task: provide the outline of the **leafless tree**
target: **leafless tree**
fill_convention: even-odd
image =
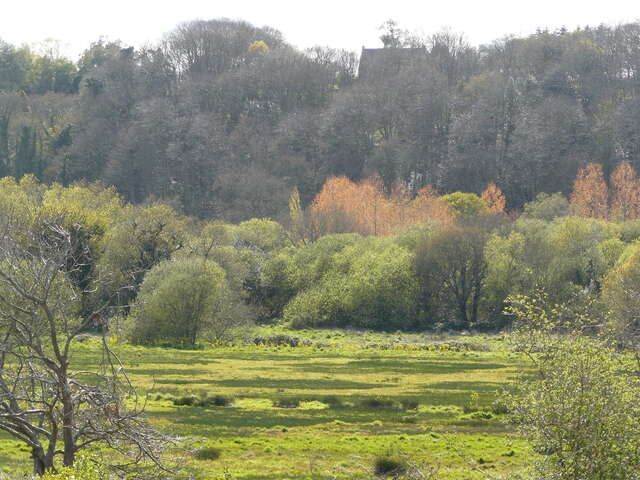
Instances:
[[[106,317],[109,302],[96,302],[90,314],[81,315],[82,297],[90,293],[72,280],[74,274],[83,269],[85,255],[82,236],[77,235],[74,228],[65,228],[59,219],[39,221],[37,228],[28,227],[26,221],[5,220],[0,230],[0,428],[31,448],[35,473],[40,475],[55,468],[57,458],[62,457],[63,466],[73,466],[77,453],[94,444],[102,444],[128,459],[117,467],[125,469],[132,464],[147,460],[162,468],[161,454],[170,439],[151,428],[143,418],[144,400],[138,397],[116,353],[112,351],[104,334],[96,363],[84,371],[79,369],[73,354],[80,334]],[[96,291],[108,278],[92,278],[91,288]]]

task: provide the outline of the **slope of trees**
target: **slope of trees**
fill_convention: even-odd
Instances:
[[[637,169],[640,163],[639,104],[640,25],[635,23],[567,31],[540,31],[526,38],[505,38],[474,49],[460,36],[444,32],[421,38],[394,27],[381,35],[391,60],[400,48],[424,49],[419,61],[357,77],[358,56],[349,52],[319,47],[302,52],[289,45],[279,32],[235,20],[198,21],[181,24],[154,47],[135,50],[116,42],[96,41],[75,64],[60,56],[52,44],[37,52],[0,42],[0,175],[34,174],[43,181],[69,184],[77,180],[100,180],[117,188],[129,202],[139,203],[160,199],[191,216],[239,221],[256,216],[280,218],[286,214],[288,193],[297,186],[303,208],[308,206],[328,178],[344,176],[356,183],[377,173],[387,193],[401,188],[411,199],[428,185],[443,193],[460,191],[480,194],[493,181],[508,198],[507,209],[520,208],[541,193],[571,193],[573,176],[589,163],[599,163],[606,178],[623,162]],[[625,199],[619,197],[615,207],[624,217]]]

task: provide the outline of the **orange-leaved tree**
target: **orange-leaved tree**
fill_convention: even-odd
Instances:
[[[610,177],[611,193],[611,210],[613,218],[624,220],[636,219],[640,214],[640,181],[637,177],[636,171],[630,163],[625,161],[619,164]]]
[[[433,187],[427,186],[418,191],[416,196],[410,203],[407,214],[409,219],[404,223],[408,225],[420,223],[426,220],[432,220],[444,225],[451,225],[454,223],[455,215],[447,204],[441,200],[436,191]]]
[[[574,183],[574,188],[571,197],[571,204],[575,213],[580,216],[591,218],[607,218],[609,213],[608,198],[608,188],[604,178],[602,166],[600,164],[590,163],[584,168],[580,169]]]
[[[429,219],[443,223],[450,223],[453,218],[447,206],[440,200],[431,188],[422,189],[414,199],[405,188],[399,187],[394,188],[389,196],[385,193],[383,182],[377,176],[356,183],[345,177],[330,177],[312,203],[310,212],[312,236],[317,237],[329,233],[356,232],[365,235],[387,235],[402,226],[415,224]]]
[[[481,197],[485,202],[492,213],[504,213],[506,205],[506,198],[501,189],[497,187],[495,183],[490,183],[484,191],[482,192]]]

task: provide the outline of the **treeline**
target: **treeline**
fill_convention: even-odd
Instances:
[[[602,169],[593,163],[579,172],[570,201],[561,194],[539,194],[535,200],[524,205],[523,213],[517,217],[504,213],[505,197],[493,183],[480,195],[458,192],[440,196],[424,193],[415,200],[407,202],[396,194],[386,195],[383,186],[369,180],[356,185],[343,178],[329,180],[307,212],[307,240],[321,231],[326,234],[313,241],[302,241],[277,253],[265,268],[264,277],[268,292],[263,307],[269,308],[273,317],[282,318],[294,327],[350,327],[386,330],[499,329],[510,325],[511,319],[505,312],[508,298],[518,295],[532,296],[545,291],[549,302],[560,304],[596,301],[605,309],[611,307],[605,300],[620,283],[612,277],[621,265],[617,262],[636,249],[635,242],[640,236],[640,221],[637,217],[640,188],[633,169],[625,163],[615,171],[614,180],[626,172],[628,182],[612,185],[612,203],[623,207],[610,209],[607,188],[603,177],[589,174]],[[415,219],[413,201],[428,207],[417,209],[423,217]],[[405,223],[396,222],[404,214]],[[393,232],[389,232],[389,225],[395,225]]]
[[[419,39],[390,24],[382,36],[385,54],[363,57],[362,74],[359,78],[357,54],[319,47],[302,52],[289,45],[278,31],[235,21],[215,20],[183,23],[156,45],[136,50],[114,42],[99,41],[89,46],[77,63],[61,57],[53,49],[39,53],[0,42],[0,175],[35,174],[42,182],[69,185],[77,180],[100,181],[117,189],[127,201],[138,204],[159,199],[187,215],[238,222],[253,217],[284,218],[290,191],[297,186],[303,208],[309,204],[330,176],[345,176],[354,182],[378,174],[388,192],[402,186],[414,197],[428,185],[443,193],[458,191],[479,193],[492,181],[506,193],[509,209],[519,209],[541,192],[570,194],[575,173],[589,162],[599,163],[607,177],[622,160],[640,166],[639,103],[640,25],[635,23],[567,31],[541,31],[526,38],[505,38],[475,49],[460,36],[445,32]]]
[[[482,196],[458,192],[440,196],[423,192],[419,198],[408,202],[385,193],[382,183],[371,180],[357,185],[341,178],[331,178],[306,212],[300,209],[296,192],[291,196],[289,221],[283,225],[268,219],[252,219],[235,225],[186,217],[163,204],[138,206],[126,203],[116,191],[94,184],[47,187],[28,175],[18,182],[9,177],[0,180],[0,216],[5,242],[27,255],[44,245],[54,253],[58,242],[70,252],[73,268],[62,262],[59,268],[67,286],[75,292],[73,314],[86,319],[93,329],[106,329],[135,343],[185,345],[225,339],[239,328],[256,323],[282,321],[293,327],[352,328],[383,330],[496,330],[509,326],[512,319],[504,312],[509,296],[546,294],[550,304],[590,302],[615,313],[616,325],[623,329],[634,325],[640,289],[638,277],[640,218],[607,220],[576,215],[583,204],[584,171],[577,177],[571,203],[562,194],[541,194],[516,218],[503,212],[504,195],[493,185]],[[360,212],[341,190],[351,193],[362,190],[378,198],[380,216],[365,214],[373,211],[369,200]],[[404,209],[422,214],[406,215],[407,223],[388,227]],[[327,201],[326,190],[334,191],[334,204]],[[8,250],[8,260],[20,263]],[[378,224],[378,236],[370,231]]]

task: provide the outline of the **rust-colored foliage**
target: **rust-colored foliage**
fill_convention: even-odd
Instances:
[[[580,216],[591,218],[607,218],[609,213],[608,202],[608,189],[604,177],[601,164],[590,163],[585,168],[580,169],[574,183],[574,188],[571,197],[571,203],[575,213]]]
[[[500,213],[504,213],[506,205],[506,198],[501,189],[497,187],[495,183],[490,183],[481,195],[482,200],[486,203],[488,207],[491,212],[496,214]]]
[[[345,177],[332,177],[327,180],[322,189],[315,198],[311,206],[311,220],[313,237],[328,233],[355,232],[367,235],[388,235],[399,227],[418,223],[429,219],[444,223],[451,223],[453,218],[447,206],[439,200],[434,191],[429,188],[422,189],[414,199],[404,187],[395,187],[388,196],[385,192],[383,183],[378,176],[355,183]]]
[[[636,171],[629,162],[621,162],[610,177],[611,193],[611,210],[614,218],[624,220],[637,219],[640,215],[640,181],[637,177]]]

